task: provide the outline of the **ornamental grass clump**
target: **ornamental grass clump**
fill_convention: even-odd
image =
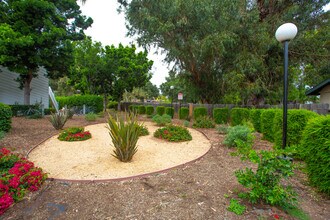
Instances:
[[[67,114],[64,112],[60,112],[58,113],[52,114],[54,113],[52,113],[49,119],[55,129],[58,130],[62,129],[66,122],[68,118]]]
[[[12,153],[5,148],[0,149],[0,176],[1,174],[0,183],[0,216],[15,202],[22,200],[25,195],[28,191],[37,191],[41,186],[47,178],[47,174],[44,173],[41,168],[35,167],[33,163],[24,158]]]
[[[118,117],[115,119],[109,114],[108,124],[107,129],[108,127],[110,137],[112,138],[112,142],[114,146],[114,148],[112,156],[123,162],[127,162],[131,161],[134,155],[137,151],[137,142],[139,138],[141,130],[141,124],[139,124],[137,120],[136,115],[132,114],[129,115],[125,114],[126,122],[123,117]]]
[[[192,137],[188,129],[180,126],[172,125],[167,125],[166,127],[160,128],[159,129],[155,131],[154,136],[155,137],[173,142],[189,141],[192,140]]]
[[[88,131],[84,131],[84,128],[80,127],[72,127],[67,129],[66,129],[61,132],[58,138],[59,140],[64,141],[83,141],[91,138],[91,133]]]

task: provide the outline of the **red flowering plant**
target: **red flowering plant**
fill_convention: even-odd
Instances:
[[[2,148],[0,151],[0,215],[4,213],[13,203],[21,200],[24,196],[26,192],[30,191],[34,191],[38,190],[43,183],[47,179],[47,174],[44,173],[41,168],[35,167],[33,163],[24,158],[12,153],[6,148]]]
[[[173,142],[177,142],[186,141],[192,140],[192,137],[189,131],[185,128],[180,126],[172,125],[168,125],[155,131],[154,136],[155,137]]]
[[[91,133],[88,131],[84,131],[84,128],[80,127],[70,127],[72,128],[68,128],[62,131],[59,136],[58,139],[62,141],[81,141],[86,140],[91,138]]]

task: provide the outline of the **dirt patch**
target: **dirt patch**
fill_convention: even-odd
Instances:
[[[259,219],[274,219],[273,215],[277,214],[283,219],[294,219],[275,207],[265,205],[251,205],[246,203],[247,209],[244,215],[238,216],[227,210],[231,196],[236,198],[237,193],[241,188],[234,175],[234,171],[252,164],[240,162],[239,158],[230,156],[233,151],[222,145],[224,136],[216,133],[215,129],[201,129],[211,140],[211,149],[202,159],[190,164],[170,170],[164,173],[151,175],[143,178],[123,181],[96,183],[76,183],[61,181],[47,181],[39,192],[29,194],[23,201],[13,206],[1,218],[6,219]],[[34,146],[43,140],[58,133],[45,118],[36,120],[19,118],[13,118],[13,128],[0,143],[0,146],[5,146],[24,155]],[[298,193],[300,205],[313,219],[330,219],[330,200],[320,194],[316,193],[314,189],[308,186],[305,174],[298,171],[295,176],[290,179],[294,188]],[[85,126],[91,123],[85,121],[83,117],[75,117],[68,121],[65,127],[78,126]],[[273,146],[267,142],[259,142],[258,138],[255,144],[263,149]],[[105,122],[105,119],[98,119],[97,123]]]

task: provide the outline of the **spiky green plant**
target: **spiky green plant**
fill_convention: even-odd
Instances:
[[[108,127],[110,137],[112,138],[112,142],[115,148],[112,155],[119,160],[123,162],[127,162],[131,161],[134,155],[137,151],[137,142],[139,138],[141,126],[137,120],[136,115],[132,114],[125,114],[126,121],[123,117],[118,117],[115,119],[109,114],[108,124],[107,129]]]
[[[49,120],[52,124],[55,129],[58,130],[62,129],[66,122],[68,118],[67,114],[64,112],[60,112],[58,113],[52,114],[54,113],[52,113],[49,119]]]

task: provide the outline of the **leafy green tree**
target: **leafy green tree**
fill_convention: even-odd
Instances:
[[[83,39],[84,37],[84,30],[92,24],[92,19],[82,16],[76,1],[70,0],[63,0],[59,1],[47,0],[40,1],[40,0],[4,0],[0,2],[0,64],[7,67],[10,70],[20,74],[18,80],[22,88],[24,88],[24,104],[30,104],[30,95],[31,89],[30,84],[33,78],[37,76],[36,74],[40,66],[45,67],[50,78],[56,78],[64,75],[68,72],[69,66],[72,62],[72,42]]]
[[[156,99],[159,95],[159,90],[156,85],[152,84],[149,80],[143,88],[141,88],[145,91],[146,95],[146,98],[149,99]]]

